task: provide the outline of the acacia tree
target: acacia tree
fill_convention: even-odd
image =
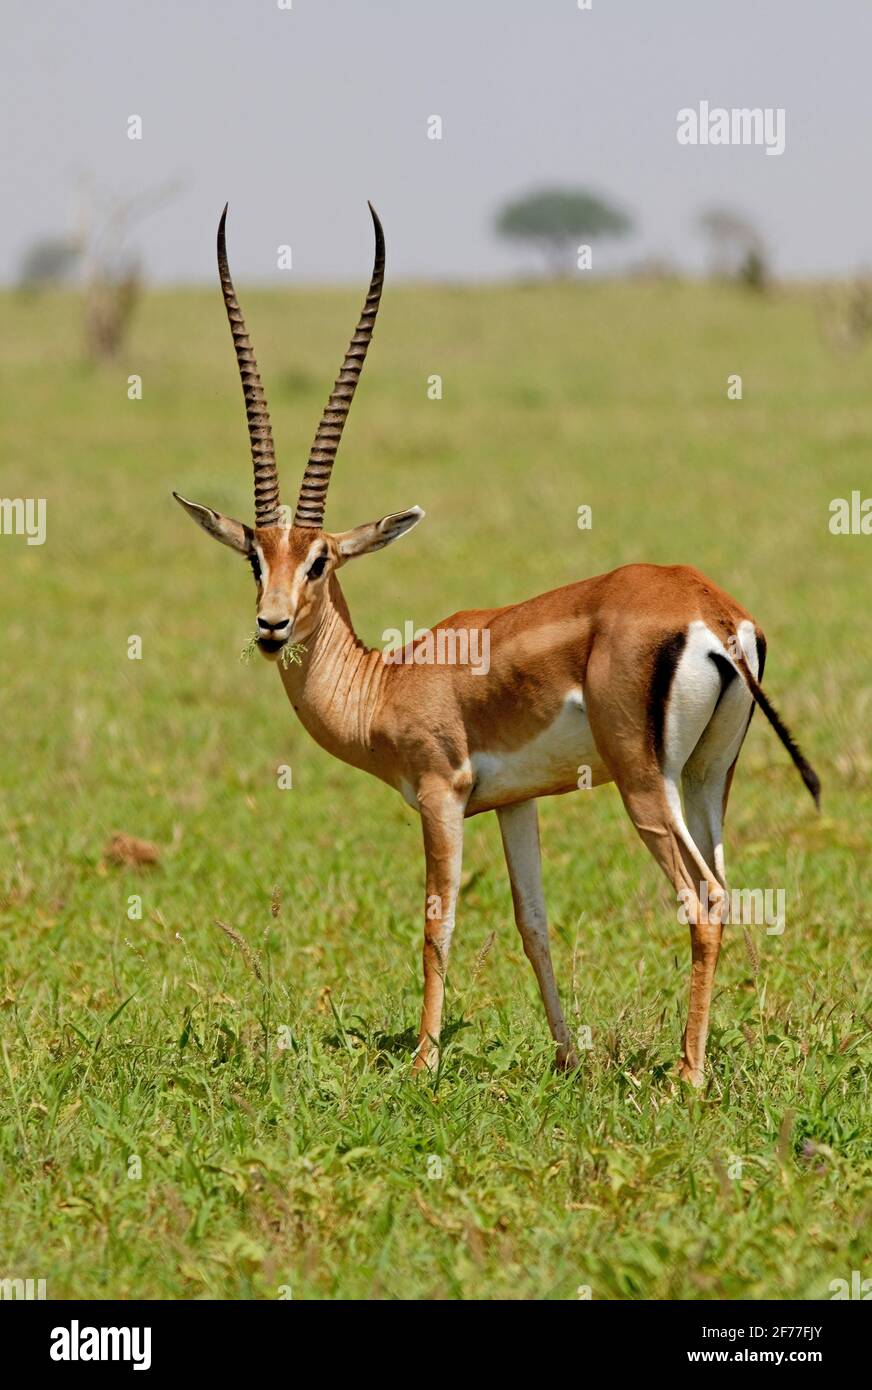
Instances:
[[[18,275],[18,288],[29,293],[48,287],[64,284],[73,277],[81,255],[81,248],[73,238],[48,236],[37,240],[26,250],[21,262]]]
[[[575,265],[578,246],[600,239],[625,235],[632,229],[631,219],[621,210],[589,191],[557,188],[535,191],[506,204],[496,218],[496,230],[503,238],[529,242],[542,252],[552,273],[557,276],[568,275]]]

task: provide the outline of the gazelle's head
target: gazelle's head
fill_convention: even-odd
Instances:
[[[370,286],[361,317],[320,422],[304,472],[293,518],[279,500],[279,482],[269,415],[257,365],[231,279],[225,245],[226,206],[218,229],[218,262],[220,279],[243,387],[254,471],[255,526],[251,527],[173,493],[189,515],[213,537],[248,558],[256,583],[257,642],[262,654],[274,661],[287,641],[304,642],[318,626],[331,574],[349,559],[383,548],[413,527],[425,514],[417,506],[341,533],[327,533],[323,528],[327,491],[338,445],[373,331],[384,278],[385,251],[382,225],[370,204],[375,231],[375,262]]]

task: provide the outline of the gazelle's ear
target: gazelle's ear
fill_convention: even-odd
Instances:
[[[342,533],[336,533],[333,537],[337,545],[340,565],[347,559],[380,550],[397,539],[415,526],[426,515],[420,507],[415,506],[407,510],[386,516],[375,522],[367,523]]]
[[[224,516],[205,506],[190,501],[173,491],[175,498],[185,510],[206,532],[225,545],[246,556],[253,551],[253,529],[231,518]]]

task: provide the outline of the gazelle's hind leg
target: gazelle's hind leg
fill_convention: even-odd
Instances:
[[[711,869],[705,864],[684,823],[674,809],[673,798],[677,799],[676,783],[664,779],[660,788],[623,787],[615,776],[628,812],[639,834],[675,889],[690,925],[692,959],[688,1014],[679,1066],[680,1077],[698,1086],[702,1084],[713,984],[721,945],[725,899],[722,886]],[[704,903],[699,899],[702,890],[705,897]]]
[[[721,944],[724,903],[723,885],[686,824],[679,790],[683,773],[725,693],[723,666],[710,655],[724,652],[718,638],[702,623],[691,623],[687,632],[665,637],[646,662],[628,662],[627,670],[616,670],[613,652],[610,661],[593,649],[589,663],[585,691],[589,719],[598,748],[614,778],[636,830],[678,893],[690,924],[692,959],[689,1007],[679,1071],[683,1078],[699,1086],[702,1082],[712,989]],[[636,696],[616,702],[611,696],[616,686],[630,689],[635,681]],[[707,850],[714,856],[715,835],[703,836]],[[706,830],[706,817],[694,810],[695,825]]]

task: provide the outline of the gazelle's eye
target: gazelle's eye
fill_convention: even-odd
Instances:
[[[318,579],[323,575],[328,559],[328,555],[324,554],[316,557],[309,569],[307,576],[308,579]]]
[[[257,554],[255,551],[251,551],[248,557],[256,583],[261,581],[261,571],[259,559]]]

